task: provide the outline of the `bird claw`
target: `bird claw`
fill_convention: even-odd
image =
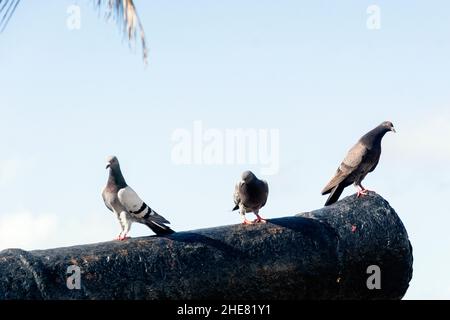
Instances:
[[[243,223],[243,225],[253,225],[253,222],[249,221],[250,220],[245,219]]]
[[[362,196],[367,196],[370,190],[364,189],[362,190],[358,190],[357,194],[357,198],[364,197]]]
[[[267,222],[267,220],[260,217],[256,219],[255,218],[254,223],[261,223],[266,224]]]
[[[114,240],[119,241],[125,241],[129,239],[131,239],[127,236],[124,236],[120,235]]]

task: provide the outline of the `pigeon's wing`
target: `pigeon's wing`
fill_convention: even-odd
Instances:
[[[103,189],[102,193],[102,197],[105,205],[110,211],[114,212],[114,210],[109,202],[107,198],[107,193],[106,189],[107,188]]]
[[[243,182],[244,181],[241,181],[236,184],[233,196],[234,200],[235,206],[232,211],[235,211],[239,209],[239,206],[241,202],[241,198],[240,194],[241,186]]]
[[[322,194],[325,195],[331,192],[334,188],[340,184],[345,180],[353,173],[357,170],[364,161],[367,156],[368,150],[366,146],[362,143],[358,142],[349,152],[337,170],[334,176],[322,191]],[[353,182],[349,182],[350,185]]]
[[[375,170],[379,163],[380,158],[380,154],[379,154],[369,172],[371,173],[372,172]]]
[[[118,191],[118,196],[119,200],[126,210],[136,218],[139,219],[149,220],[156,223],[161,224],[171,224],[166,219],[158,214],[149,207],[138,195],[131,187],[128,186]]]
[[[264,181],[262,181],[263,185],[263,201],[262,206],[265,206],[266,205],[269,193],[269,187],[267,181],[262,180]]]

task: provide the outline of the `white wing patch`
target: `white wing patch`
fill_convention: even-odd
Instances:
[[[144,209],[141,213],[140,211],[144,205],[144,203],[137,194],[131,187],[127,186],[127,187],[120,190],[119,189],[118,196],[119,200],[121,203],[129,213],[135,213],[139,212],[140,213],[134,215],[138,218],[142,218],[147,214],[148,210],[150,210],[148,207]]]
[[[148,219],[156,223],[165,224],[165,223],[170,224],[166,219],[159,215],[148,206],[144,202],[131,187],[127,186],[126,188],[119,190],[118,195],[119,200],[126,210],[135,217],[139,219]]]

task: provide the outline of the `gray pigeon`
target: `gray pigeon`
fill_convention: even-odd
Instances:
[[[387,132],[396,132],[392,123],[388,121],[386,121],[362,137],[352,149],[350,150],[338,169],[335,175],[323,190],[322,195],[331,194],[325,204],[325,207],[337,202],[344,189],[352,184],[354,184],[358,189],[357,197],[367,195],[368,190],[363,187],[361,183],[367,174],[375,170],[379,162],[381,154],[381,143],[382,139]]]
[[[143,202],[134,190],[128,186],[121,171],[119,162],[115,155],[107,158],[107,165],[106,169],[109,169],[109,178],[107,184],[102,193],[102,196],[106,207],[114,213],[118,219],[122,230],[117,239],[121,241],[126,240],[131,227],[132,223],[137,222],[147,225],[150,229],[158,235],[167,235],[175,232],[164,224],[171,224],[163,217],[159,215]]]
[[[268,185],[266,181],[260,180],[250,171],[247,171],[242,174],[241,181],[238,182],[235,187],[234,198],[235,206],[233,211],[239,210],[244,219],[244,224],[251,224],[253,223],[246,219],[245,214],[252,212],[256,215],[257,219],[254,222],[266,223],[266,220],[262,218],[259,214],[259,210],[264,207],[266,203],[268,198],[269,190]]]

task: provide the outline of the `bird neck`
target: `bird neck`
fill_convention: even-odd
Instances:
[[[376,147],[381,146],[381,142],[383,138],[388,131],[386,128],[382,127],[377,127],[362,137],[361,140],[366,146],[372,146]]]
[[[126,187],[127,185],[122,173],[120,167],[116,167],[118,168],[110,168],[108,183],[108,185],[112,186],[116,186],[120,189]]]

